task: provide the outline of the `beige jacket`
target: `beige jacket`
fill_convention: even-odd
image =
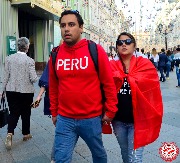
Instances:
[[[15,54],[13,54],[7,57],[6,58],[4,72],[4,76],[2,86],[2,91],[10,91],[24,93],[34,93],[35,90],[33,85],[38,79],[35,69],[35,63],[33,59],[27,56],[27,54],[23,52],[19,52],[19,51]]]

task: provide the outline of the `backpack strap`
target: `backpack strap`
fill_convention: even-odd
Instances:
[[[56,62],[57,55],[60,48],[60,46],[56,46],[58,47],[54,47],[51,52],[52,62],[52,64],[54,71],[55,74],[57,79],[58,79],[56,72],[55,66]]]
[[[98,59],[98,53],[97,44],[94,42],[90,40],[88,42],[88,48],[92,59],[96,70],[98,75],[98,79],[99,78],[99,74]],[[104,104],[105,100],[106,100],[105,95],[103,88],[103,84],[101,82],[100,86],[102,97],[102,101]]]
[[[98,55],[97,44],[94,42],[90,40],[88,40],[88,48],[92,59],[96,70],[99,75],[98,61]]]

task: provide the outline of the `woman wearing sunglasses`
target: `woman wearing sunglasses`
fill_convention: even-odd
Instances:
[[[141,56],[137,57],[134,53],[136,46],[136,42],[134,37],[130,33],[122,32],[118,37],[116,42],[116,46],[119,59],[110,61],[117,90],[118,102],[118,111],[112,123],[115,135],[120,146],[122,158],[124,163],[132,163],[136,162],[140,163],[142,162],[142,158],[144,146],[150,144],[158,138],[161,126],[162,120],[163,108],[162,99],[159,80],[157,72],[153,64],[147,59]]]

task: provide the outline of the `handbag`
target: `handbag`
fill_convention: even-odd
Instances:
[[[109,122],[105,122],[107,121],[103,122],[102,127],[102,133],[105,134],[112,134],[112,130],[111,123]]]
[[[0,111],[0,128],[1,128],[8,124],[8,120],[9,112],[8,108],[6,107],[5,98],[5,93],[3,92],[1,100]]]

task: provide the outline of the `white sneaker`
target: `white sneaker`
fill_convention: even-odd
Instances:
[[[50,163],[55,163],[54,159],[53,161],[52,159]]]
[[[5,145],[7,150],[10,150],[12,146],[12,134],[8,134],[6,138]]]

